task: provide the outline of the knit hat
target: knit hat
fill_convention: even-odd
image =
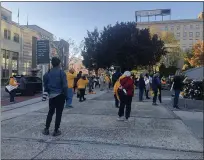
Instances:
[[[125,71],[123,75],[127,77],[130,77],[131,76],[131,72],[129,71]]]

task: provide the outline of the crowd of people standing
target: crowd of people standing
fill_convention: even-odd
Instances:
[[[60,126],[62,114],[64,108],[73,108],[72,102],[73,96],[76,92],[80,103],[86,100],[85,96],[87,87],[88,87],[89,94],[94,94],[94,88],[99,87],[101,91],[105,91],[109,92],[112,85],[114,94],[115,101],[115,105],[118,109],[118,120],[128,122],[130,116],[131,110],[132,99],[135,93],[135,88],[137,84],[139,91],[139,101],[143,101],[144,92],[147,99],[150,99],[149,95],[149,91],[152,90],[153,92],[153,105],[157,105],[157,96],[161,103],[161,81],[158,74],[156,74],[152,77],[147,74],[146,73],[144,77],[141,73],[138,83],[134,75],[130,71],[126,71],[122,74],[118,69],[112,76],[108,73],[101,73],[99,77],[94,76],[90,76],[84,75],[81,71],[77,74],[74,69],[69,69],[69,71],[65,72],[61,69],[60,65],[60,61],[57,57],[53,57],[51,61],[53,67],[43,76],[44,92],[47,92],[49,96],[49,109],[46,120],[46,124],[44,129],[42,133],[45,135],[49,135],[49,130],[53,115],[56,111],[55,129],[52,136],[57,136],[61,135]],[[174,81],[175,98],[174,103],[174,107],[178,109],[178,96],[182,88],[179,86],[183,84],[177,75]],[[12,77],[10,80],[10,84],[15,86],[18,85]],[[24,81],[22,77],[22,84]],[[11,96],[11,101],[13,100]],[[12,91],[10,94],[12,95]],[[23,90],[23,84],[22,87]]]

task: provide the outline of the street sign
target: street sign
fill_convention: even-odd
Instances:
[[[49,54],[50,50],[49,40],[38,40],[37,43],[37,64],[49,64],[50,62],[50,58]]]

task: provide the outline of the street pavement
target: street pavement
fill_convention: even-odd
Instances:
[[[97,95],[87,95],[87,101],[80,104],[75,97],[73,103],[75,108],[71,109],[64,109],[61,126],[62,135],[58,137],[45,136],[40,133],[44,127],[48,108],[48,102],[39,102],[33,99],[31,104],[28,102],[22,102],[14,106],[2,107],[1,137],[2,135],[1,152],[1,158],[4,159],[203,159],[203,143],[182,120],[177,114],[161,104],[157,106],[152,106],[152,100],[147,100],[139,103],[137,94],[133,99],[130,122],[126,123],[117,121],[117,115],[118,109],[114,107],[113,92],[107,93],[97,91]],[[50,131],[53,131],[54,117]],[[170,98],[164,96],[167,102]]]

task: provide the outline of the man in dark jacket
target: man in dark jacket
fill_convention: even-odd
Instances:
[[[25,95],[26,85],[26,80],[24,76],[25,75],[21,75],[20,82],[20,87],[19,87],[21,91],[22,95]]]
[[[117,80],[120,78],[121,74],[120,70],[118,68],[116,71],[112,76],[112,85],[114,86]]]
[[[145,88],[145,83],[144,79],[143,74],[140,74],[139,82],[138,86],[139,84],[139,100],[140,102],[143,101],[143,96]]]
[[[77,83],[79,79],[80,79],[82,75],[82,71],[78,71],[80,72],[77,74],[77,76],[74,81],[74,95],[76,93]]]
[[[178,106],[179,96],[181,91],[183,87],[183,82],[181,77],[179,74],[175,76],[173,81],[174,85],[173,83],[173,88],[175,92],[174,100],[174,104],[173,107],[179,109],[180,109]]]
[[[160,85],[161,85],[160,82],[159,75],[157,74],[155,74],[152,81],[152,89],[154,94],[153,101],[153,105],[157,105],[156,101],[157,101],[158,90]]]
[[[54,129],[54,131],[53,136],[57,136],[61,134],[61,132],[59,131],[61,120],[63,110],[67,93],[68,88],[67,84],[67,80],[65,72],[60,69],[60,61],[57,57],[53,57],[52,60],[52,64],[53,68],[47,73],[43,80],[44,82],[44,91],[49,93],[49,110],[46,121],[46,127],[43,131],[44,136],[45,135],[49,135],[49,129],[52,119],[56,109],[55,131]]]

